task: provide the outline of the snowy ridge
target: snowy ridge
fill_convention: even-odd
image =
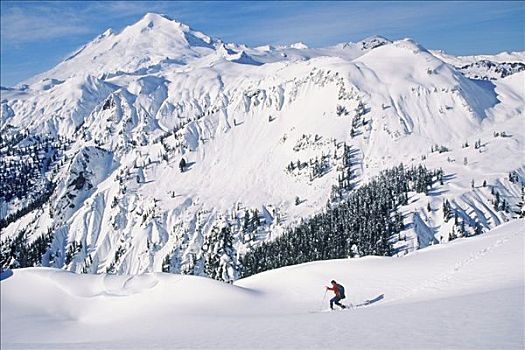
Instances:
[[[454,66],[466,76],[473,79],[494,80],[500,79],[518,72],[525,70],[525,54],[522,52],[505,52],[495,55],[456,56],[449,55],[442,51],[436,50],[431,50],[432,54],[444,61]]]
[[[508,76],[521,71],[525,71],[525,63],[519,62],[515,62],[509,63],[505,62],[501,63],[495,63],[491,61],[486,60],[482,60],[474,63],[463,66],[459,68],[462,73],[467,76],[474,79],[494,80]]]
[[[401,258],[371,257],[314,262],[270,271],[241,280],[232,285],[201,277],[156,273],[133,275],[81,275],[49,268],[20,269],[2,274],[1,310],[2,349],[27,348],[53,349],[58,347],[99,349],[106,348],[240,348],[347,348],[350,344],[357,348],[403,348],[409,347],[430,349],[453,348],[521,348],[524,343],[523,296],[525,285],[523,265],[524,253],[525,221],[521,219],[501,226],[482,235],[415,252]],[[328,312],[328,295],[323,298],[324,287],[333,278],[346,287],[346,304],[361,305],[356,309]],[[234,338],[230,332],[239,332]],[[392,327],[393,317],[397,326]],[[327,332],[327,323],[332,331]]]
[[[502,52],[498,54],[494,55],[481,55],[459,56],[450,55],[445,52],[441,50],[430,50],[433,55],[450,64],[457,66],[474,63],[478,61],[485,60],[489,60],[495,62],[501,63],[506,62],[525,62],[525,52]]]
[[[393,42],[380,37],[318,49],[299,45],[251,48],[215,39],[159,14],[150,14],[118,33],[106,32],[54,68],[11,90],[2,90],[0,130],[8,136],[24,130],[34,134],[59,135],[72,140],[60,171],[48,179],[58,185],[51,199],[36,211],[32,211],[3,228],[0,239],[16,237],[24,227],[30,242],[51,231],[53,237],[44,256],[44,265],[80,272],[137,273],[159,271],[168,266],[171,272],[205,275],[206,240],[226,225],[232,227],[235,261],[228,261],[227,281],[237,279],[236,259],[263,241],[275,239],[288,228],[323,209],[341,172],[344,143],[352,149],[355,184],[365,183],[382,170],[403,163],[408,166],[422,164],[431,169],[442,168],[446,176],[443,184],[436,184],[427,195],[411,193],[409,204],[403,207],[405,229],[397,245],[406,247],[402,254],[436,243],[449,241],[455,219],[444,221],[443,203],[447,199],[470,236],[478,224],[485,231],[522,214],[523,206],[524,165],[524,71],[493,81],[470,80],[441,56],[408,39]],[[2,219],[19,210],[18,204],[0,200]],[[179,171],[179,161],[184,157],[188,164],[184,172]],[[501,200],[495,206],[496,192]]]

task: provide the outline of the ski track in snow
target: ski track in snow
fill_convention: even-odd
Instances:
[[[460,260],[455,263],[453,268],[449,268],[448,270],[437,277],[425,281],[419,286],[411,290],[404,296],[401,298],[388,301],[390,302],[396,302],[410,297],[421,292],[421,291],[447,288],[444,285],[451,283],[457,273],[462,269],[473,263],[477,260],[483,258],[487,254],[492,252],[510,239],[506,238],[496,241],[493,245],[489,246],[469,255],[466,259]],[[519,235],[524,233],[517,233],[514,235]]]

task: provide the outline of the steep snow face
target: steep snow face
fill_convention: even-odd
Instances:
[[[66,347],[70,349],[145,348],[254,348],[371,348],[404,349],[408,347],[431,349],[454,348],[518,348],[523,347],[525,274],[523,269],[525,220],[517,220],[476,237],[457,240],[445,246],[436,246],[401,257],[386,258],[372,257],[322,261],[274,270],[240,280],[232,285],[198,277],[156,273],[128,276],[75,274],[54,269],[42,268],[21,269],[2,274],[1,289],[1,349],[30,348],[53,349]],[[346,298],[343,302],[357,307],[346,311],[329,311],[328,301],[332,294],[324,295],[324,287],[332,278],[345,286]]]
[[[525,72],[520,72],[493,82],[472,80],[410,39],[392,42],[380,37],[318,49],[301,46],[249,48],[243,45],[225,44],[161,15],[151,14],[119,33],[106,32],[60,65],[30,80],[26,86],[2,92],[1,131],[10,133],[27,128],[32,133],[59,134],[72,140],[61,171],[49,179],[59,185],[50,202],[10,224],[1,235],[14,237],[24,227],[32,239],[51,231],[54,237],[43,263],[74,271],[132,273],[161,270],[165,264],[174,272],[204,274],[204,242],[216,230],[229,225],[234,233],[233,249],[237,258],[260,242],[273,239],[302,219],[322,210],[345,167],[343,160],[344,143],[352,149],[352,171],[356,185],[364,183],[381,170],[401,163],[445,170],[446,178],[427,195],[411,194],[410,203],[399,210],[405,215],[407,252],[449,238],[454,219],[444,223],[442,202],[450,200],[458,217],[470,224],[489,229],[519,214],[525,170],[522,154],[525,137],[523,128]],[[0,203],[2,219],[21,209],[11,203]],[[494,203],[496,190],[512,209],[505,213]],[[187,167],[178,168],[182,158],[186,159]]]
[[[56,199],[55,210],[58,214],[57,220],[66,220],[70,217],[80,208],[84,205],[84,201],[89,198],[91,194],[95,192],[97,187],[116,167],[113,160],[111,152],[93,147],[87,147],[81,149],[73,158],[68,169],[65,173],[64,181],[58,186],[57,191],[58,195]]]

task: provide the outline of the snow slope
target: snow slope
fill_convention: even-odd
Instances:
[[[345,142],[353,151],[352,168],[357,186],[385,169],[403,163],[408,166],[422,164],[431,169],[443,168],[445,180],[425,196],[411,193],[411,204],[399,209],[404,213],[409,252],[435,242],[447,242],[453,225],[443,221],[442,201],[449,200],[458,217],[472,227],[478,223],[485,231],[519,215],[525,200],[521,191],[525,183],[525,129],[523,123],[525,112],[525,71],[492,82],[468,79],[442,57],[409,39],[392,42],[380,37],[318,49],[300,45],[250,48],[233,42],[227,44],[162,15],[146,14],[141,20],[118,33],[106,32],[63,62],[14,89],[2,90],[0,129],[5,134],[26,131],[32,134],[59,135],[71,141],[62,166],[48,179],[57,183],[57,190],[43,206],[10,223],[0,234],[1,241],[27,230],[29,242],[51,231],[52,239],[42,264],[78,272],[113,272],[127,274],[160,271],[167,256],[171,272],[204,275],[203,242],[215,228],[232,225],[236,258],[256,245],[279,236],[283,231],[323,209],[342,169],[342,147]],[[2,219],[21,210],[20,204],[0,201]],[[311,176],[311,168],[316,160],[324,162],[328,170],[320,176]],[[261,222],[252,233],[242,232],[247,216]],[[509,211],[494,208],[495,191],[509,204]],[[183,173],[177,167],[182,156],[190,164]],[[288,171],[288,164],[305,163],[305,169]],[[508,181],[510,171],[516,173],[517,181]],[[438,145],[447,152],[430,152]],[[478,139],[483,146],[473,147]]]
[[[524,309],[525,277],[524,270],[525,220],[515,220],[479,236],[421,250],[402,257],[385,258],[373,257],[314,262],[270,271],[241,280],[232,285],[200,277],[155,273],[136,275],[81,275],[49,268],[33,268],[16,270],[1,281],[1,349],[129,349],[218,348],[241,349],[266,348],[455,349],[522,349],[524,345]],[[328,296],[323,299],[324,287],[333,278],[346,286],[347,301],[359,306],[354,310],[327,312]]]

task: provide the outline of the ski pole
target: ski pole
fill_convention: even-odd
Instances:
[[[322,310],[325,300],[327,292],[326,288],[325,291],[322,301],[320,308]]]

